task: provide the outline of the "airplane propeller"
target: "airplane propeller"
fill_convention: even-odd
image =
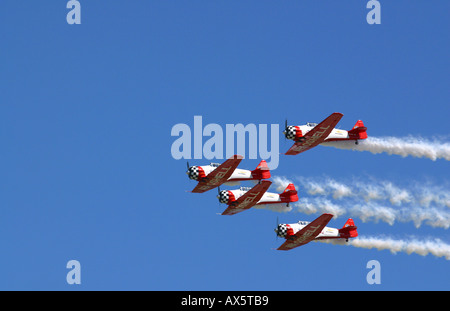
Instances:
[[[221,204],[219,203],[221,203],[220,200],[220,193],[221,189],[220,191],[220,186],[218,186],[218,192],[217,199],[219,199],[218,202],[219,208]]]
[[[286,143],[287,138],[286,140],[287,126],[288,122],[286,118],[285,121],[285,128],[283,132],[282,131],[284,138],[284,142]]]
[[[274,230],[276,234],[276,240],[278,240],[278,232],[279,220],[277,215],[276,228]]]

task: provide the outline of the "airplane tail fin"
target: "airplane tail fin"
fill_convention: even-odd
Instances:
[[[367,127],[365,127],[363,122],[362,120],[358,120],[352,129],[353,130],[348,131],[350,137],[357,139],[366,139],[368,136],[366,130],[367,132]]]
[[[280,195],[280,196],[282,200],[286,200],[289,202],[294,202],[298,201],[299,198],[298,197],[297,191],[292,183],[290,183],[286,188]]]
[[[271,176],[270,170],[265,160],[262,160],[258,165],[255,170],[252,171],[252,176],[253,176],[257,179],[269,179]]]
[[[340,232],[341,237],[346,238],[353,238],[358,236],[357,228],[354,223],[353,219],[349,218],[345,224],[344,224],[343,228],[339,229],[339,234]]]

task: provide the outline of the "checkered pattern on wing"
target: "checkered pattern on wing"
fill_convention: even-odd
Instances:
[[[227,204],[229,200],[229,195],[227,190],[223,190],[219,192],[219,202]]]
[[[288,126],[285,131],[285,136],[287,139],[291,139],[292,140],[296,138],[296,130],[295,126]]]
[[[189,166],[188,172],[188,176],[189,178],[194,180],[198,180],[199,174],[199,170],[197,166],[191,166],[190,168]]]
[[[279,224],[277,228],[277,235],[280,237],[286,237],[288,228],[287,228],[286,224]]]

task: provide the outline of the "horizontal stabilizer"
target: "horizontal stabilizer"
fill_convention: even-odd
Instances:
[[[265,160],[262,160],[258,165],[255,170],[252,171],[252,175],[254,178],[259,180],[264,179],[269,179],[271,176],[270,170]]]
[[[357,228],[354,223],[353,219],[349,218],[346,223],[345,223],[343,228],[339,229],[339,233],[344,237],[347,238],[352,237],[350,238],[357,237],[358,235]]]
[[[367,131],[367,127],[365,127],[363,122],[362,120],[358,120],[352,130],[348,131],[349,136],[353,138],[362,139],[364,139],[368,137],[366,131]]]

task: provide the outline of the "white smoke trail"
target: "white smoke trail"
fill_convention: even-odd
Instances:
[[[432,227],[450,229],[450,212],[437,208],[409,207],[402,207],[402,208],[386,206],[371,202],[363,204],[359,203],[343,202],[335,203],[325,198],[306,198],[302,197],[295,203],[291,203],[292,207],[296,208],[298,212],[309,214],[315,214],[328,213],[333,214],[336,218],[343,215],[347,215],[354,218],[356,217],[360,219],[364,222],[376,222],[383,221],[393,226],[396,221],[405,223],[412,221],[417,229],[424,224]]]
[[[405,253],[409,255],[413,253],[423,256],[430,254],[437,257],[445,257],[446,260],[450,260],[450,245],[439,239],[427,240],[412,239],[406,240],[398,240],[387,237],[388,238],[372,237],[359,237],[351,240],[347,243],[343,240],[322,240],[322,242],[338,245],[350,245],[359,248],[384,250],[388,250],[395,254],[399,252]]]
[[[393,137],[370,137],[364,140],[360,140],[358,145],[351,141],[335,141],[320,143],[324,146],[330,146],[341,149],[347,149],[361,151],[368,151],[374,154],[382,153],[384,152],[390,155],[395,154],[403,157],[410,156],[422,158],[425,157],[434,161],[437,159],[444,159],[450,162],[450,143],[435,140],[433,141],[418,137],[409,136],[401,138]]]
[[[365,181],[355,180],[346,185],[330,178],[315,179],[298,177],[302,185],[296,188],[299,192],[299,201],[290,205],[299,212],[307,214],[324,213],[330,213],[337,217],[346,214],[360,219],[364,222],[377,222],[382,221],[392,225],[396,222],[413,222],[417,229],[424,224],[433,227],[437,227],[446,229],[450,228],[450,195],[446,188],[441,188],[428,184],[418,186],[414,185],[407,189],[399,187],[390,182],[380,181],[369,178]],[[279,189],[283,190],[291,181],[283,177],[274,177],[274,185]],[[313,196],[302,196],[302,190]]]
[[[394,208],[370,203],[363,205],[356,205],[348,211],[352,217],[358,217],[364,222],[372,221],[377,222],[381,220],[391,225],[394,225],[395,221],[406,223],[407,222],[413,222],[415,227],[418,228],[425,224],[431,227],[449,229],[450,227],[450,212],[434,208],[406,207],[402,208]]]
[[[309,178],[298,176],[297,178],[300,182],[302,188],[306,190],[308,194],[315,196],[331,196],[335,199],[356,198],[363,198],[365,202],[376,201],[389,201],[390,204],[398,206],[407,204],[425,207],[433,206],[450,208],[450,187],[446,185],[435,186],[429,182],[410,183],[405,187],[400,187],[389,181],[379,181],[372,177],[354,179],[345,183],[327,177],[323,178]],[[279,178],[273,181],[278,184],[286,180],[285,178]]]
[[[303,198],[299,198],[298,202],[291,204],[293,206],[297,208],[297,211],[308,215],[313,214],[319,213],[320,214],[325,213],[329,213],[335,216],[336,218],[348,212],[347,209],[339,205],[332,203],[330,200],[321,198],[313,199]]]
[[[299,202],[291,203],[292,207],[296,208],[298,212],[306,214],[316,214],[329,213],[333,215],[337,218],[343,215],[354,218],[358,218],[365,222],[377,222],[382,221],[392,226],[396,221],[406,223],[412,221],[417,229],[424,224],[437,228],[437,227],[446,229],[450,228],[450,212],[441,210],[434,208],[396,208],[370,203],[352,205],[348,203],[344,204],[336,204],[325,198],[299,198]]]

